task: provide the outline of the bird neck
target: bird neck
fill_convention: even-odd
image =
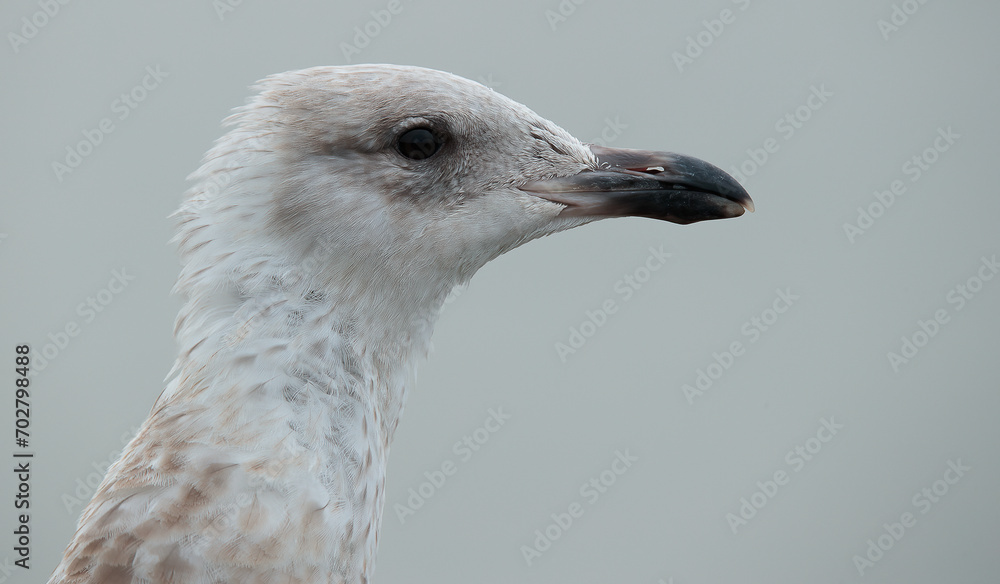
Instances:
[[[205,268],[185,267],[175,289],[188,297],[178,316],[174,332],[181,349],[174,369],[180,379],[203,379],[207,400],[215,400],[215,407],[239,407],[239,403],[226,403],[225,396],[234,394],[225,383],[237,383],[242,391],[250,391],[293,406],[318,400],[331,408],[330,416],[338,417],[337,401],[353,395],[365,409],[379,416],[380,432],[388,443],[398,422],[418,359],[427,356],[431,334],[450,284],[430,288],[389,274],[340,275],[313,269],[308,260],[291,262],[268,258],[238,258],[238,252]],[[185,391],[180,385],[172,390]]]
[[[181,349],[174,368],[175,380],[161,399],[172,399],[175,393],[183,399],[197,397],[198,407],[221,412],[246,412],[255,403],[281,411],[287,419],[303,424],[297,438],[305,445],[323,444],[307,433],[308,420],[324,416],[329,424],[339,427],[345,423],[345,405],[370,417],[373,445],[387,450],[400,418],[414,375],[417,360],[426,356],[437,309],[387,316],[384,310],[374,314],[335,295],[313,290],[278,288],[245,299],[218,290],[191,296],[179,315],[175,333]],[[263,425],[276,420],[246,418],[248,425]]]
[[[234,460],[267,461],[266,471],[248,470],[247,484],[255,497],[259,492],[294,493],[307,500],[286,502],[292,514],[301,508],[321,510],[324,525],[316,540],[337,543],[328,553],[336,557],[334,569],[338,574],[368,573],[373,565],[383,506],[385,471],[389,447],[413,379],[416,360],[426,354],[433,324],[444,298],[415,305],[392,291],[406,286],[396,286],[373,299],[349,284],[319,288],[316,279],[282,277],[288,270],[273,270],[265,285],[245,286],[220,264],[210,278],[201,270],[187,271],[179,286],[188,298],[178,317],[176,335],[181,347],[173,381],[158,402],[151,420],[197,419],[201,428],[185,429],[193,440],[209,443],[217,464],[232,464]],[[199,274],[200,283],[192,286],[194,272]]]

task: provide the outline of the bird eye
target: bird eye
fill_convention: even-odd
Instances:
[[[400,136],[398,141],[397,148],[402,155],[413,160],[422,160],[428,158],[434,154],[440,149],[442,142],[435,134],[428,129],[424,128],[416,128],[407,131]]]

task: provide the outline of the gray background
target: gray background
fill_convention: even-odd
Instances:
[[[168,219],[227,111],[244,102],[250,83],[273,72],[324,64],[391,62],[435,67],[485,82],[589,142],[604,135],[616,146],[671,150],[705,158],[729,170],[772,137],[779,148],[746,182],[759,210],[739,219],[684,227],[642,219],[607,221],[532,243],[490,264],[446,307],[393,447],[377,575],[378,582],[713,582],[997,582],[1000,505],[997,357],[1000,281],[988,281],[961,309],[946,296],[997,253],[998,55],[1000,5],[990,1],[896,3],[916,12],[885,39],[878,22],[892,18],[894,2],[618,2],[454,3],[409,0],[356,56],[342,50],[388,1],[276,4],[248,0],[219,15],[213,2],[74,2],[64,6],[15,52],[9,41],[42,7],[20,0],[2,3],[2,108],[3,211],[0,215],[3,325],[0,361],[12,363],[14,344],[31,342],[36,357],[69,322],[80,330],[32,380],[32,569],[0,574],[0,582],[45,582],[72,533],[82,505],[71,501],[145,417],[175,356],[171,332],[179,300],[168,295],[178,269]],[[51,166],[106,116],[115,129],[60,183]],[[620,308],[564,363],[554,348],[609,298]],[[520,551],[575,501],[585,511],[530,567]],[[682,389],[737,340],[747,351],[691,404]],[[735,535],[726,518],[780,470],[790,479]],[[907,191],[851,243],[843,228],[897,179]],[[448,460],[459,469],[404,523],[393,510]],[[950,320],[897,372],[887,358],[940,309]],[[593,505],[578,490],[624,450],[638,458]],[[917,521],[862,575],[854,561],[906,511]],[[733,21],[681,72],[672,57],[727,8]],[[465,462],[452,448],[499,407],[511,418]],[[122,121],[113,109],[117,97],[141,83],[148,65],[169,75]],[[625,302],[615,283],[644,264],[651,245],[673,255]],[[959,137],[916,182],[903,166],[950,127]],[[122,267],[135,278],[89,323],[76,307],[101,291]],[[0,474],[1,560],[11,560],[14,475]],[[773,305],[779,288],[801,297],[754,341],[742,327]],[[813,86],[832,94],[790,138],[775,123],[807,103]],[[949,460],[971,468],[929,507],[919,493],[944,478]],[[799,470],[785,458],[796,446],[823,447]],[[3,397],[0,436],[13,434],[13,397]],[[810,441],[829,418],[844,427],[825,443]],[[5,437],[0,456],[17,450]]]

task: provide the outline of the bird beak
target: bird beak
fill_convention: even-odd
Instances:
[[[572,216],[613,217],[638,216],[685,224],[706,220],[737,217],[755,209],[748,192],[732,177],[717,167],[699,159],[672,153],[589,145],[599,162],[598,170],[587,170],[575,175],[528,182],[520,187],[523,192],[567,206],[560,215]]]

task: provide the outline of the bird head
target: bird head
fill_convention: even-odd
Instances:
[[[586,145],[526,107],[478,83],[448,73],[415,67],[359,65],[305,69],[272,76],[259,83],[259,93],[228,121],[236,127],[217,144],[195,176],[202,182],[192,192],[181,233],[182,249],[190,251],[202,241],[197,229],[210,223],[212,233],[224,232],[230,249],[241,246],[275,258],[286,268],[314,259],[306,273],[309,289],[346,289],[354,283],[392,296],[392,288],[409,297],[438,298],[496,256],[532,239],[606,217],[643,216],[682,224],[741,215],[753,205],[745,190],[727,174],[706,162],[677,154]],[[223,188],[209,188],[225,176]]]

